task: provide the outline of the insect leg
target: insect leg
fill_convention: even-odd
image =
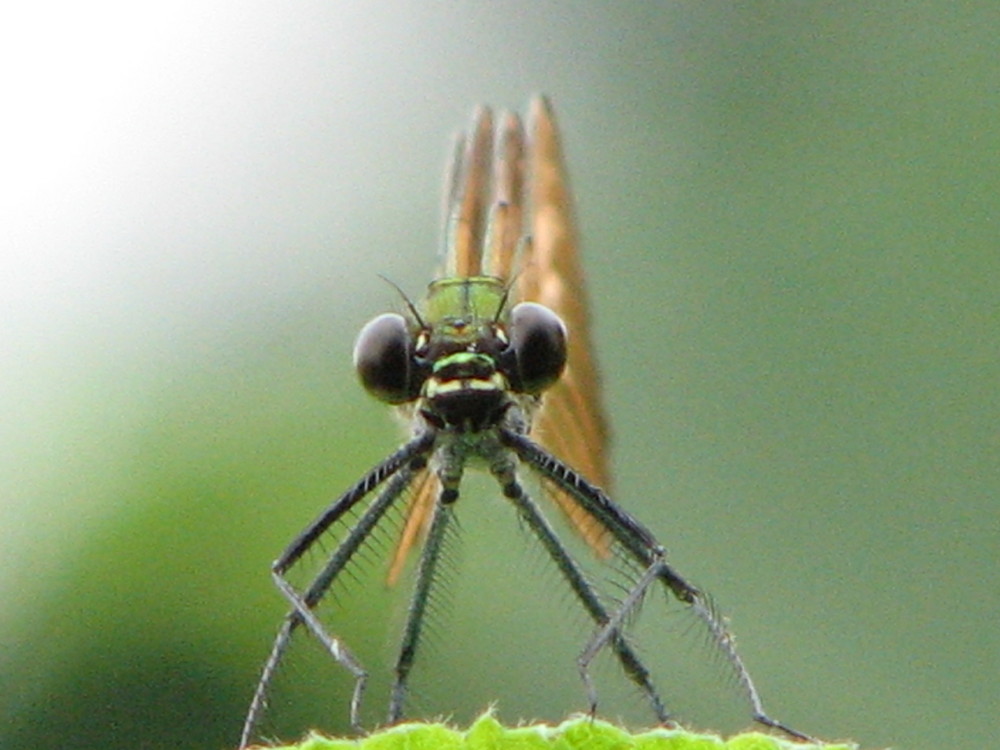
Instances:
[[[594,637],[584,654],[594,654],[617,636],[622,622],[635,610],[649,586],[658,579],[681,601],[690,606],[709,631],[716,646],[726,658],[744,692],[750,707],[753,720],[763,725],[780,730],[793,737],[809,741],[810,737],[774,719],[765,711],[758,691],[747,668],[736,649],[734,639],[721,617],[709,604],[704,594],[688,582],[666,562],[666,551],[649,530],[630,514],[612,501],[603,491],[588,482],[575,471],[541,448],[526,436],[505,429],[500,431],[500,441],[513,450],[520,458],[573,497],[583,509],[605,526],[619,544],[646,569],[636,585],[615,614]]]
[[[594,588],[563,545],[537,505],[526,492],[511,470],[496,473],[506,497],[512,501],[524,520],[538,538],[583,606],[594,621],[601,628],[612,619],[600,600]],[[647,697],[658,720],[663,723],[669,720],[669,716],[652,682],[650,673],[621,634],[621,629],[617,627],[605,637],[629,678],[640,688]],[[591,714],[597,710],[597,691],[589,672],[590,658],[585,661],[582,654],[578,661],[578,667],[587,692]]]
[[[407,682],[415,657],[433,582],[449,523],[453,516],[453,504],[457,498],[457,489],[443,487],[433,510],[433,515],[422,550],[416,582],[408,613],[396,666],[388,713],[388,722],[396,722],[401,718],[407,690]]]
[[[327,633],[313,611],[336,577],[364,541],[392,503],[396,500],[413,478],[414,472],[426,465],[426,455],[433,445],[433,435],[425,434],[413,439],[373,469],[338,499],[301,533],[272,566],[272,576],[277,586],[292,606],[277,634],[253,695],[242,730],[239,747],[244,748],[248,745],[267,704],[267,691],[294,631],[303,623],[319,639],[335,659],[354,675],[356,682],[351,704],[351,724],[358,728],[360,704],[367,674],[343,643]],[[284,575],[324,531],[341,518],[369,493],[389,477],[393,478],[352,528],[305,592],[300,595]]]

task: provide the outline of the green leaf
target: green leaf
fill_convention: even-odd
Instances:
[[[738,734],[726,740],[716,735],[691,732],[680,728],[658,728],[635,734],[613,724],[586,716],[573,717],[556,726],[538,724],[511,728],[501,725],[491,713],[487,712],[477,719],[467,731],[461,732],[442,723],[408,722],[384,729],[358,739],[329,738],[313,732],[300,743],[269,750],[815,750],[858,750],[854,744],[815,744],[799,742],[757,732]]]

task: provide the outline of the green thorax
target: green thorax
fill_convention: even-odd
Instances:
[[[508,287],[498,278],[486,276],[437,279],[430,283],[427,296],[422,307],[422,318],[430,330],[432,339],[445,340],[458,344],[470,344],[491,333],[495,324],[502,321]]]

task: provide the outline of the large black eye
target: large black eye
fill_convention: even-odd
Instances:
[[[511,311],[509,329],[510,347],[516,359],[517,388],[524,393],[538,394],[555,382],[561,374],[566,362],[566,329],[560,318],[548,308],[534,302],[524,302],[516,305]]]
[[[366,324],[359,333],[354,348],[354,364],[363,385],[372,394],[381,400],[394,405],[415,399],[413,383],[413,341],[405,319],[401,315],[387,313],[377,317]]]

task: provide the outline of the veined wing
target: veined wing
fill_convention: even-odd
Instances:
[[[518,283],[522,298],[545,305],[561,317],[568,329],[568,361],[562,377],[544,394],[542,407],[532,427],[532,437],[591,481],[611,493],[611,477],[608,453],[609,430],[601,398],[598,373],[591,340],[588,302],[570,193],[558,131],[550,103],[543,96],[532,101],[528,127],[527,167],[531,241],[524,246]],[[608,553],[608,537],[602,524],[579,509],[579,504],[550,485],[545,485],[548,492],[584,538],[600,555]]]

